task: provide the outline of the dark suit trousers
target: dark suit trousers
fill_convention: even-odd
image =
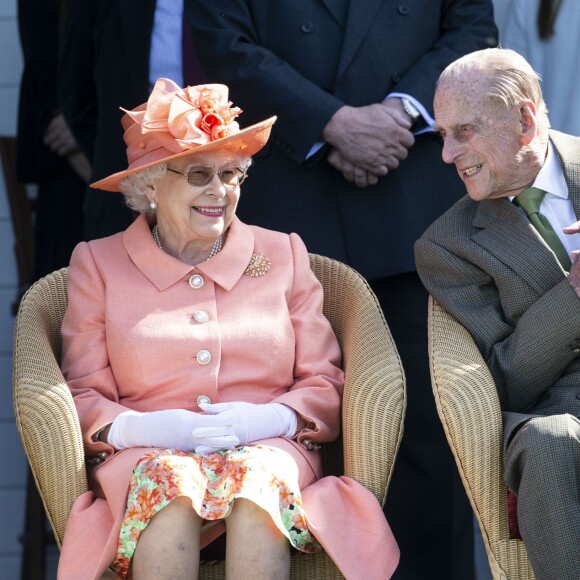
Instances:
[[[401,550],[401,562],[393,578],[397,580],[467,580],[473,575],[473,536],[472,513],[438,417],[432,392],[428,360],[427,337],[427,293],[415,272],[370,281],[370,285],[378,297],[401,358],[405,372],[407,387],[407,407],[404,432],[384,510]]]

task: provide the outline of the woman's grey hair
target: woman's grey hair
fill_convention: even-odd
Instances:
[[[164,177],[167,171],[167,163],[161,163],[125,177],[120,182],[119,187],[125,198],[126,204],[132,209],[139,213],[153,213],[150,207],[150,202],[146,194],[148,188]]]
[[[147,213],[152,214],[155,212],[150,207],[150,201],[146,195],[147,189],[165,176],[167,172],[167,163],[160,163],[125,177],[120,182],[119,187],[125,198],[126,203],[130,208],[139,213]],[[236,165],[248,170],[252,163],[251,157],[235,158]]]

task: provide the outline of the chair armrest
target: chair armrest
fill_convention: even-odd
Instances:
[[[484,360],[467,330],[448,313],[431,297],[429,301],[429,351],[432,382],[438,412],[463,482],[476,516],[482,526],[482,531],[492,543],[509,537],[507,501],[507,488],[503,481],[503,425],[498,395],[493,379]]]
[[[344,474],[353,478],[369,489],[383,505],[402,435],[406,398],[404,373],[396,348],[376,297],[362,276],[348,266],[328,258],[311,254],[311,266],[324,287],[324,314],[329,320],[341,346],[345,383],[342,408],[342,431],[344,462]]]
[[[22,299],[16,321],[14,339],[13,374],[13,392],[16,423],[37,486],[59,546],[61,546],[69,513],[74,500],[87,489],[87,483],[82,436],[75,405],[59,366],[60,350],[60,325],[66,305],[66,270],[60,270],[36,282]]]

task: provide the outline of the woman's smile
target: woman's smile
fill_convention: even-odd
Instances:
[[[199,214],[209,217],[222,217],[225,213],[225,206],[217,206],[219,207],[211,206],[192,206],[192,210]]]

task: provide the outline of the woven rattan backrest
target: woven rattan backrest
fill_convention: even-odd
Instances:
[[[60,547],[72,502],[87,488],[83,449],[78,419],[72,398],[59,367],[61,343],[60,327],[67,302],[67,270],[63,269],[49,275],[35,283],[24,296],[20,304],[15,326],[13,364],[13,393],[16,424],[49,520]]]
[[[345,386],[342,423],[343,431],[344,473],[360,482],[373,492],[382,503],[385,498],[386,490],[402,435],[402,423],[406,404],[404,374],[396,348],[376,297],[364,279],[353,269],[335,260],[311,254],[311,267],[324,288],[324,313],[330,322],[341,346],[345,376]],[[336,463],[331,466],[326,473],[335,471]],[[336,451],[337,447],[325,446],[330,450]]]

